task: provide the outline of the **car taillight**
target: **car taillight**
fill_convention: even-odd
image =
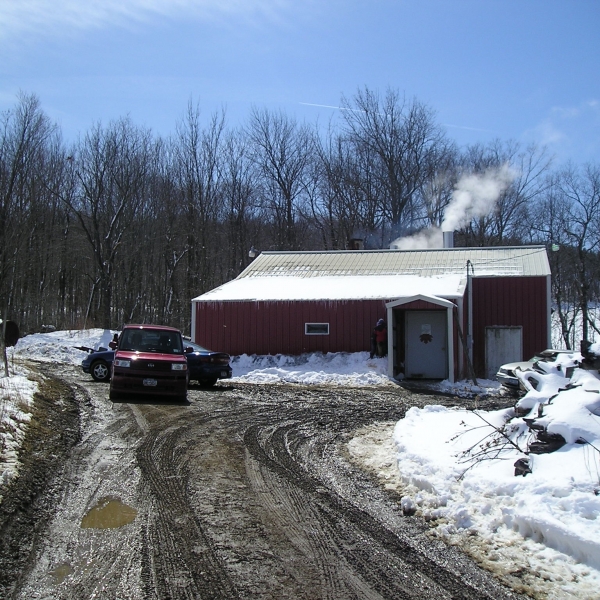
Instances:
[[[221,365],[229,363],[229,356],[208,356],[202,355],[199,357],[199,361],[204,363],[208,363]]]

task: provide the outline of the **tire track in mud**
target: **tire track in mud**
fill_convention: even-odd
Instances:
[[[272,557],[303,591],[279,597],[266,587],[258,597],[323,598],[333,600],[349,598],[395,599],[438,598],[508,598],[514,596],[479,572],[474,576],[463,569],[454,549],[436,560],[419,549],[410,536],[412,530],[409,526],[403,535],[358,506],[350,494],[341,494],[312,468],[324,460],[329,448],[334,447],[344,435],[364,422],[401,418],[407,406],[398,394],[383,393],[380,401],[365,403],[368,393],[311,389],[274,387],[257,390],[238,389],[222,396],[237,401],[234,406],[204,413],[197,423],[179,429],[179,446],[185,447],[187,438],[195,438],[194,444],[205,449],[202,460],[208,460],[208,446],[221,448],[217,455],[220,460],[238,460],[221,451],[238,443],[245,453],[244,489],[250,498],[242,499],[232,480],[216,487],[227,496],[227,508],[258,516],[261,525],[260,540],[268,545]],[[221,544],[218,552],[223,561],[218,569],[211,560],[204,568],[214,569],[214,578],[231,568]],[[218,538],[212,520],[197,523],[209,548],[211,537]],[[234,472],[239,465],[220,465],[217,479]],[[246,583],[235,580],[239,590],[246,590]],[[207,503],[218,504],[220,499],[213,497]],[[253,541],[245,540],[247,552]],[[351,477],[347,468],[342,477]],[[241,597],[252,597],[241,591]]]
[[[288,569],[292,570],[297,579],[303,581],[313,589],[318,589],[320,598],[335,600],[342,598],[382,598],[373,594],[371,587],[364,582],[345,561],[338,548],[332,545],[332,533],[327,523],[320,518],[318,507],[308,498],[303,490],[289,484],[287,480],[271,470],[255,453],[251,451],[247,463],[247,471],[256,494],[260,496],[263,507],[268,516],[265,520],[267,529],[273,528],[280,532],[284,532],[285,539],[303,558],[301,568],[294,568],[293,564],[288,563]],[[281,543],[281,553],[286,552],[285,546]]]
[[[343,497],[311,469],[314,464],[322,460],[328,446],[335,445],[339,437],[355,428],[357,423],[400,418],[406,408],[397,394],[383,393],[384,399],[367,407],[363,401],[369,394],[345,391],[290,389],[296,400],[288,402],[284,388],[275,386],[269,399],[265,389],[252,391],[249,396],[258,397],[259,401],[244,407],[212,413],[202,426],[210,425],[222,436],[240,438],[246,453],[246,482],[255,506],[260,506],[263,534],[289,573],[308,590],[302,597],[333,598],[488,598],[511,597],[499,586],[491,586],[488,593],[480,578],[467,576],[450,561],[448,568],[417,549],[410,539],[390,530],[377,518],[355,505],[351,497]],[[244,399],[248,390],[243,390],[238,399]]]
[[[188,501],[187,476],[174,471],[179,463],[178,453],[187,427],[178,427],[163,431],[151,430],[137,452],[138,463],[143,475],[143,485],[148,486],[148,496],[154,506],[149,512],[145,526],[145,541],[143,551],[143,568],[145,573],[152,573],[152,585],[146,591],[147,597],[168,598],[235,598],[239,596],[229,574],[217,556],[210,540],[206,535],[202,525]]]
[[[299,528],[312,526],[305,538],[305,554],[314,559],[318,570],[327,574],[328,598],[340,598],[351,592],[362,598],[367,586],[363,583],[357,588],[353,588],[340,595],[350,572],[354,572],[353,583],[360,578],[366,582],[371,593],[376,592],[385,598],[472,598],[493,597],[474,589],[469,591],[464,581],[416,551],[414,547],[389,531],[379,522],[325,487],[322,482],[311,477],[290,452],[299,442],[292,437],[298,433],[296,426],[287,424],[264,436],[264,430],[259,426],[249,427],[243,440],[249,451],[262,468],[262,486],[268,486],[268,491],[263,490],[263,497],[274,499],[265,507],[274,512],[279,503],[287,504],[285,516],[281,517],[282,527],[291,529],[297,539],[303,537]],[[265,477],[265,469],[277,475],[276,479]],[[289,486],[296,492],[286,491]]]

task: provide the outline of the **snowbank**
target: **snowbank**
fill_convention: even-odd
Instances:
[[[564,376],[582,357],[575,354],[559,357],[556,362],[543,364],[545,373],[523,372],[520,377],[531,390],[512,408],[493,412],[471,411],[434,406],[410,409],[402,420],[396,424],[393,434],[399,475],[405,489],[402,505],[406,512],[417,512],[433,522],[438,533],[445,538],[466,540],[474,536],[495,546],[497,555],[507,560],[521,542],[526,542],[527,555],[520,560],[529,568],[560,584],[562,593],[567,593],[574,580],[584,578],[592,588],[600,582],[600,382],[597,372],[575,368],[571,377]],[[562,436],[564,445],[554,452],[535,454],[531,451],[542,437],[541,433]],[[518,461],[527,468],[517,471]]]

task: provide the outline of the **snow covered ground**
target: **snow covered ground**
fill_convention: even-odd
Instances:
[[[349,444],[350,455],[378,474],[385,486],[401,492],[404,512],[420,514],[432,523],[432,531],[452,543],[459,544],[494,571],[519,577],[542,598],[600,598],[600,383],[598,373],[575,368],[579,354],[561,356],[555,363],[546,363],[546,373],[523,377],[530,390],[514,408],[491,412],[450,409],[436,405],[410,409],[401,422],[376,424],[361,431]],[[87,353],[77,347],[106,347],[114,332],[98,329],[29,335],[8,351],[11,377],[0,376],[0,490],[18,471],[18,449],[31,414],[32,397],[37,388],[34,376],[19,359],[26,359],[78,365]],[[396,386],[386,375],[386,359],[370,359],[366,353],[311,355],[299,357],[273,356],[266,357],[246,356],[233,357],[234,382],[320,384],[346,386]],[[526,453],[535,426],[563,436],[567,443],[554,453],[535,455]],[[459,396],[469,393],[501,393],[497,382],[483,381],[476,390],[466,382],[439,384],[439,389]],[[522,458],[529,472],[515,477],[515,463]],[[534,584],[527,579],[528,572],[535,576]]]

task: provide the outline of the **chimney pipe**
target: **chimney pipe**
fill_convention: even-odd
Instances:
[[[454,246],[454,232],[452,231],[446,231],[444,232],[443,233],[443,248],[453,248]]]
[[[348,247],[349,250],[359,251],[360,250],[364,250],[364,243],[363,239],[359,238],[353,238],[349,240]]]

